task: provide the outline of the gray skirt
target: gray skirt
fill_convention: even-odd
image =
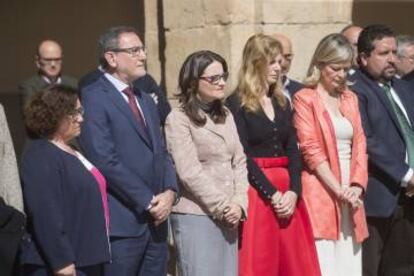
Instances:
[[[173,236],[177,251],[179,276],[238,276],[238,229],[232,229],[220,223],[213,220],[209,216],[173,213],[170,218]]]

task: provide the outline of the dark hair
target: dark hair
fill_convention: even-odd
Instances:
[[[365,27],[360,34],[358,40],[358,53],[365,53],[368,57],[370,54],[374,49],[374,41],[376,40],[380,40],[386,37],[395,37],[395,35],[393,31],[388,27],[384,25],[372,25]]]
[[[224,72],[228,73],[228,67],[226,62],[223,57],[211,51],[205,50],[201,50],[193,53],[186,58],[180,70],[178,84],[179,82],[179,93],[176,95],[181,103],[181,107],[192,122],[198,126],[203,126],[206,122],[206,117],[199,113],[201,103],[197,96],[198,92],[199,80],[207,67],[215,61],[221,63]],[[212,103],[212,111],[210,115],[211,119],[216,123],[224,123],[227,113],[223,103],[221,100],[217,100]]]
[[[108,51],[113,50],[119,48],[119,38],[121,34],[128,33],[135,33],[138,37],[138,33],[136,29],[132,27],[128,26],[116,26],[118,27],[114,27],[110,28],[103,33],[100,37],[98,41],[98,55],[99,63],[104,69],[108,68],[108,64],[105,58],[104,54]]]
[[[25,124],[30,136],[35,137],[51,138],[58,128],[62,120],[73,112],[76,107],[76,102],[78,99],[78,93],[76,90],[69,87],[61,86],[56,86],[36,92],[27,104],[24,109]]]

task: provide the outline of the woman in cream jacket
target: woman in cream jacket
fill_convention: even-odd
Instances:
[[[187,58],[180,71],[179,82],[180,95],[178,94],[180,106],[172,111],[167,118],[165,128],[168,147],[173,158],[181,186],[181,200],[173,209],[171,220],[172,229],[177,248],[178,264],[180,275],[185,276],[219,275],[236,276],[238,267],[237,258],[238,225],[247,213],[247,190],[248,186],[246,160],[233,118],[229,111],[223,104],[225,86],[228,75],[226,62],[221,56],[209,51],[200,51],[194,53]]]

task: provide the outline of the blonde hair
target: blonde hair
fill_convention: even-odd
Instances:
[[[320,67],[329,64],[349,62],[352,62],[353,58],[353,51],[351,46],[347,39],[341,34],[335,33],[328,35],[321,40],[318,45],[313,56],[309,67],[307,72],[307,76],[304,81],[304,85],[310,87],[315,87],[320,80],[321,74]]]
[[[275,38],[260,33],[252,36],[248,39],[245,45],[242,56],[242,62],[238,77],[238,84],[236,90],[241,100],[241,104],[249,111],[256,112],[260,109],[260,93],[268,88],[267,77],[268,64],[274,60],[281,52],[281,45]],[[284,108],[286,105],[286,99],[282,91],[281,81],[278,81],[277,83],[269,87],[269,94],[276,99],[279,104]]]

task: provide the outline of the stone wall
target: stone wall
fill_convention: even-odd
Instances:
[[[277,32],[283,33],[290,37],[293,43],[295,56],[289,76],[299,80],[303,79],[312,54],[319,40],[328,33],[337,32],[350,23],[352,14],[352,0],[309,0],[305,1],[277,0],[146,0],[146,40],[148,45],[155,46],[161,46],[165,51],[160,53],[165,56],[160,59],[159,53],[149,53],[148,69],[158,80],[162,80],[165,84],[166,91],[170,98],[176,92],[178,73],[180,67],[186,57],[195,50],[206,49],[213,50],[223,55],[229,64],[230,72],[230,80],[229,91],[233,89],[235,84],[243,47],[248,37],[257,32],[263,32],[269,34]],[[162,17],[162,26],[148,23],[158,16],[151,16],[158,11],[163,13],[157,17]],[[165,45],[158,45],[161,36]],[[155,30],[162,33],[155,35]]]

